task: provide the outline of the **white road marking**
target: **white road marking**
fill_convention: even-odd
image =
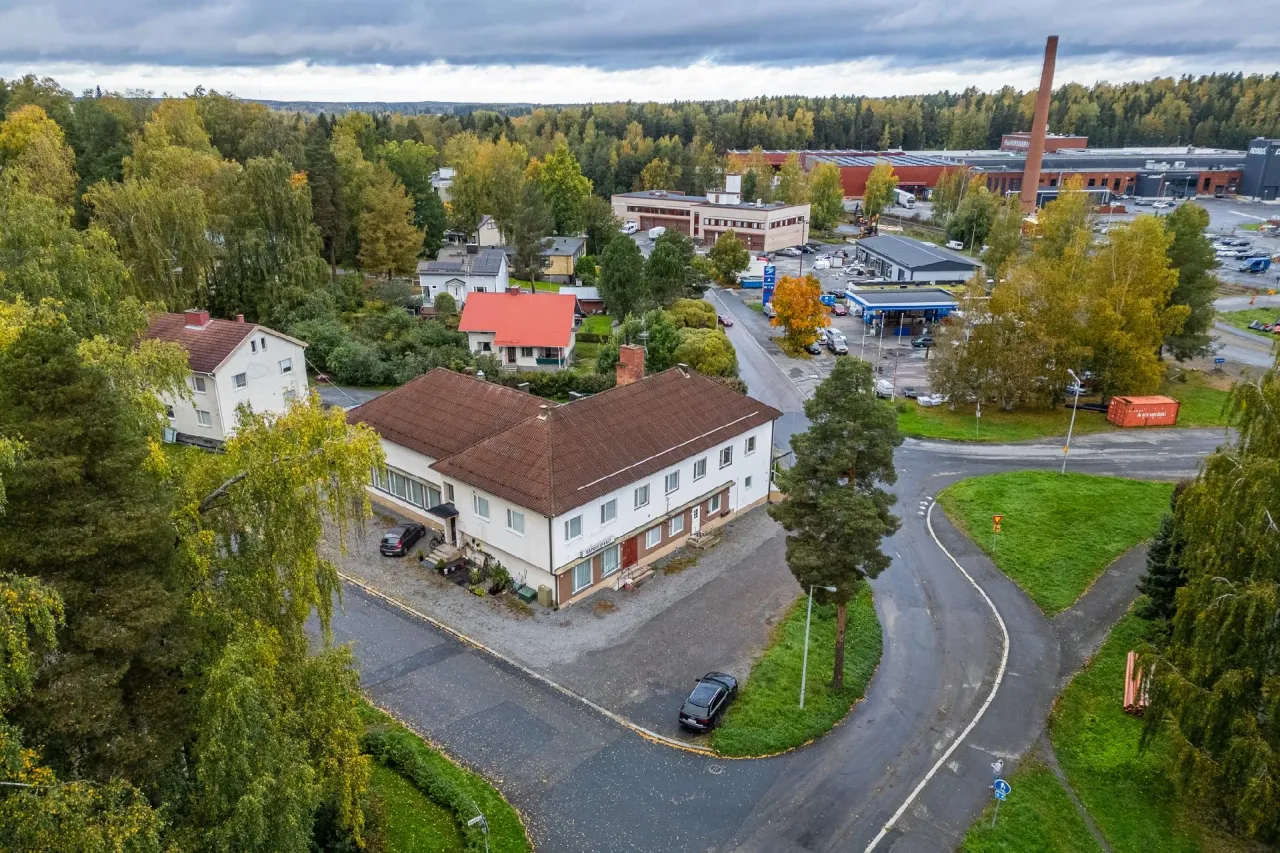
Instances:
[[[991,691],[972,719],[935,763],[866,847],[863,853],[870,853],[888,833],[911,805],[924,788],[979,722],[996,696],[1003,680],[1008,660],[1010,639],[1006,624],[995,605],[984,590],[945,547],[937,537],[932,524],[932,509],[936,504],[930,507],[927,522],[930,534],[936,544],[978,592],[994,614],[1002,633],[1002,658]]]
[[[1232,209],[1228,212],[1247,218],[1262,221],[1266,221],[1265,217],[1261,217],[1254,215],[1242,212],[1237,210]]]

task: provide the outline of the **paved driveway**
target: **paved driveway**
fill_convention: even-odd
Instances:
[[[345,556],[329,546],[325,553],[338,561],[345,574],[454,629],[641,726],[665,736],[694,740],[675,723],[675,713],[696,678],[713,669],[745,676],[777,620],[802,592],[784,563],[785,535],[761,507],[725,525],[720,543],[703,553],[695,565],[669,577],[660,571],[635,591],[605,590],[559,612],[534,606],[530,616],[510,608],[507,600],[476,597],[409,558],[391,559],[377,555],[377,528],[356,539]]]

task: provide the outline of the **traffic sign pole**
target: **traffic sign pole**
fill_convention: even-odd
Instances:
[[[1008,782],[1001,778],[996,778],[992,786],[996,802],[996,806],[993,815],[992,828],[996,826],[1000,804],[1006,799],[1011,792],[1011,787]]]

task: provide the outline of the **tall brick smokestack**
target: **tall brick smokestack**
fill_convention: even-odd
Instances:
[[[1058,39],[1058,35],[1052,35],[1047,38],[1042,73],[1035,106],[1034,117],[1021,187],[1020,200],[1022,210],[1025,215],[1035,211],[1047,127],[1048,113],[1050,105]]]

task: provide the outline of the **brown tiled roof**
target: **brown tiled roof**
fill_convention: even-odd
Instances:
[[[184,314],[165,313],[154,316],[144,337],[181,344],[188,351],[190,370],[201,373],[212,373],[243,340],[260,327],[254,324],[216,319],[211,319],[203,328],[187,328]]]
[[[533,395],[438,367],[398,388],[348,411],[348,421],[366,423],[389,441],[438,459],[454,454],[539,413],[542,405],[553,405]]]
[[[434,464],[433,469],[548,516],[556,516],[781,416],[779,411],[697,373],[673,369],[597,395],[546,410]]]

